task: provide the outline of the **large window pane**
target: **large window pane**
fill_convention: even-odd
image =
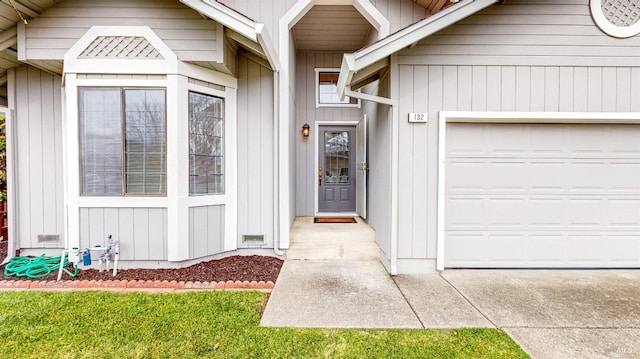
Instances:
[[[80,137],[81,149],[81,168],[82,194],[90,196],[113,196],[122,194],[122,142],[121,93],[119,88],[80,88],[79,95]]]
[[[352,98],[348,96],[345,96],[344,100],[340,100],[337,91],[337,87],[339,75],[339,72],[326,72],[320,71],[317,76],[318,81],[317,85],[318,87],[318,104],[356,104],[358,103],[356,98]]]
[[[86,88],[81,88],[79,93],[82,194],[98,196],[117,196],[125,194],[166,194],[166,124],[165,91],[161,89]]]
[[[126,194],[162,194],[166,192],[165,187],[166,170],[165,161],[166,143],[165,94],[164,90],[156,90],[140,89],[132,90],[125,90],[125,122],[126,126],[125,147],[126,189]]]
[[[199,93],[189,92],[189,99],[190,157],[190,194],[219,194],[224,193],[224,136],[224,99]]]

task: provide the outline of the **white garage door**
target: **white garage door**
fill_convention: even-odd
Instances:
[[[446,144],[445,203],[445,267],[461,267],[640,267],[640,125],[512,124],[489,124],[451,123],[447,125]]]

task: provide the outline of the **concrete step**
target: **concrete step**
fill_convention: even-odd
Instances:
[[[291,246],[286,253],[286,258],[302,260],[309,259],[320,259],[324,260],[333,259],[356,260],[380,260],[380,250],[375,240],[375,231],[359,217],[357,223],[342,224],[330,223],[313,223],[313,217],[301,217],[296,219],[290,233]]]
[[[286,259],[289,260],[372,260],[380,260],[380,250],[376,243],[369,245],[354,245],[350,246],[336,245],[327,245],[323,246],[311,245],[305,245],[299,243],[292,244],[286,252]]]

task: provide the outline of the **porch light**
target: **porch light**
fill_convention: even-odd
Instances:
[[[302,134],[304,139],[307,139],[309,136],[310,132],[310,128],[309,124],[305,123],[302,127]]]

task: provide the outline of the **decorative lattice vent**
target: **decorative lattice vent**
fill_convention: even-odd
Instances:
[[[163,59],[162,55],[158,52],[148,40],[143,37],[121,36],[99,36],[80,54],[79,58],[93,58],[116,59]]]
[[[602,10],[606,19],[614,25],[620,27],[627,27],[636,24],[640,19],[640,1],[634,0],[602,0]]]

